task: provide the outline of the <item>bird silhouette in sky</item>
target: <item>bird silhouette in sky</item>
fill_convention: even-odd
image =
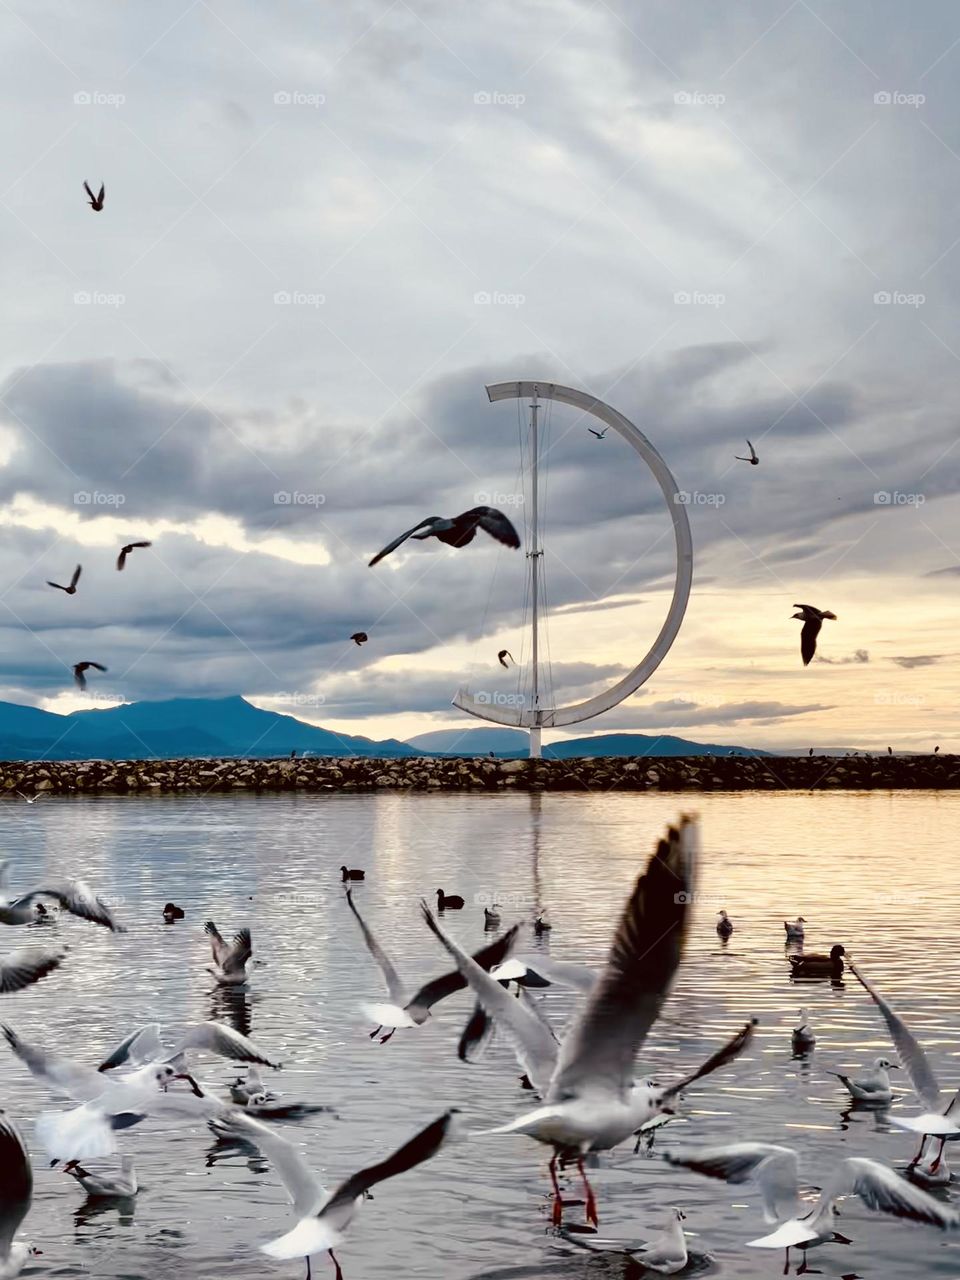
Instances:
[[[75,569],[69,584],[66,586],[47,580],[47,585],[63,591],[69,595],[76,594],[77,586],[83,568],[78,564]]]
[[[100,190],[97,196],[94,196],[93,192],[85,180],[83,186],[89,198],[89,204],[93,211],[102,211],[104,206],[105,192],[105,186],[101,184]]]
[[[610,429],[606,426],[601,432],[588,427],[588,431],[597,438],[601,440],[605,438],[606,432]]]
[[[137,541],[123,546],[119,554],[116,567],[119,572],[124,569],[128,555],[136,548],[148,548],[153,544],[149,541]]]
[[[370,568],[388,555],[408,539],[423,540],[434,537],[449,546],[464,547],[473,540],[478,529],[482,529],[498,541],[514,549],[519,548],[520,539],[514,526],[507,516],[498,510],[488,506],[478,506],[451,518],[436,516],[424,518],[385,547],[369,561]]]
[[[358,647],[367,642],[368,636],[366,632],[359,631],[350,635],[350,638]]]
[[[85,673],[87,670],[92,668],[104,673],[108,669],[103,665],[93,661],[83,661],[74,665],[73,670],[75,681],[78,687],[82,690],[86,690],[87,684]]]
[[[739,455],[735,455],[736,460],[740,460],[755,466],[759,464],[759,458],[751,442],[748,439],[746,442],[750,450],[750,458],[743,457]]]
[[[817,646],[817,639],[824,619],[837,620],[836,615],[829,611],[822,611],[813,606],[795,603],[793,607],[802,611],[791,617],[803,621],[804,625],[801,631],[801,654],[804,666],[808,665],[815,655]]]
[[[509,666],[508,662],[504,659],[508,658],[512,661],[515,661],[507,649],[503,649],[498,652],[498,660],[501,665],[506,668]]]

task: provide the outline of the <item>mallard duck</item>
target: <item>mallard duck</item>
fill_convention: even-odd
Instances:
[[[716,931],[721,938],[729,938],[734,930],[733,922],[729,918],[725,910],[721,909],[719,912],[719,919],[716,926]]]
[[[792,1044],[794,1053],[805,1053],[812,1049],[816,1042],[816,1037],[812,1027],[809,1022],[806,1010],[801,1008],[799,1012],[799,1023],[792,1031]]]
[[[845,949],[841,944],[835,944],[828,955],[815,953],[806,955],[789,956],[788,960],[791,966],[793,977],[827,977],[838,978],[843,975]]]
[[[803,942],[805,934],[804,927],[805,921],[802,916],[798,916],[795,922],[784,921],[784,927],[786,935],[787,942]]]
[[[856,1101],[881,1105],[889,1104],[893,1098],[889,1074],[890,1070],[899,1068],[897,1064],[884,1057],[878,1057],[874,1062],[874,1070],[866,1076],[853,1079],[841,1073],[833,1072]]]

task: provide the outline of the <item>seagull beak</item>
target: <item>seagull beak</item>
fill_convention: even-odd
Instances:
[[[173,1078],[176,1079],[182,1079],[188,1081],[195,1096],[202,1097],[203,1092],[192,1075],[188,1073],[180,1073]]]

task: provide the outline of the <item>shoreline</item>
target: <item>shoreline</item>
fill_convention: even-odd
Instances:
[[[960,756],[926,755],[922,756],[772,757],[723,756],[650,757],[582,757],[560,760],[499,760],[486,757],[311,757],[304,759],[255,759],[247,758],[103,761],[0,761],[0,796],[102,794],[182,794],[234,791],[370,791],[384,789],[414,791],[598,791],[825,790],[960,789]]]

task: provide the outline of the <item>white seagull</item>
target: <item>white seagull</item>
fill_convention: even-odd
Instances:
[[[40,1255],[42,1251],[34,1246],[15,1241],[15,1236],[31,1207],[33,1184],[32,1171],[27,1149],[18,1129],[4,1112],[0,1110],[0,1280],[10,1280],[19,1275],[30,1258]]]
[[[138,1193],[138,1183],[132,1157],[125,1155],[121,1159],[119,1173],[112,1175],[91,1173],[76,1162],[69,1162],[64,1168],[64,1172],[72,1175],[90,1198],[130,1198]]]
[[[829,1073],[836,1075],[855,1101],[880,1106],[888,1105],[894,1098],[889,1075],[890,1069],[897,1069],[899,1065],[882,1056],[874,1060],[873,1071],[861,1077],[851,1078],[844,1074],[837,1072]]]
[[[648,1241],[638,1242],[624,1242],[576,1233],[561,1232],[563,1238],[570,1243],[593,1252],[625,1256],[636,1262],[644,1269],[667,1275],[675,1275],[688,1265],[688,1253],[683,1225],[686,1216],[681,1209],[674,1207],[667,1211],[667,1225],[662,1233]]]
[[[37,900],[43,897],[53,897],[61,908],[78,917],[105,927],[115,932],[125,932],[124,927],[118,923],[108,905],[83,880],[69,879],[38,887],[9,901],[4,890],[6,873],[4,864],[4,878],[0,888],[0,924],[16,926],[29,924],[37,920]]]
[[[803,942],[805,935],[804,924],[805,926],[805,920],[802,916],[798,916],[795,922],[784,921],[784,926],[787,942]]]
[[[960,1227],[960,1215],[883,1164],[856,1156],[839,1162],[816,1202],[806,1213],[800,1196],[799,1155],[793,1148],[765,1143],[746,1142],[698,1150],[685,1155],[666,1154],[667,1163],[735,1184],[756,1180],[761,1194],[765,1222],[778,1225],[772,1234],[747,1242],[750,1247],[787,1250],[787,1267],[790,1248],[828,1242],[834,1236],[832,1221],[836,1201],[844,1196],[859,1195],[866,1207],[897,1217],[924,1223],[946,1230]]]
[[[792,1046],[794,1054],[802,1054],[811,1051],[816,1043],[816,1037],[805,1009],[800,1009],[798,1025],[792,1030]]]
[[[694,886],[699,840],[697,821],[685,816],[677,827],[670,827],[635,885],[618,922],[605,969],[582,1010],[566,1031],[553,1066],[549,1060],[556,1051],[539,1021],[517,1015],[518,1006],[496,983],[496,993],[486,982],[481,996],[478,975],[458,956],[479,997],[493,1009],[495,1018],[510,1032],[528,1067],[531,1082],[543,1092],[544,1105],[505,1125],[479,1132],[523,1134],[554,1148],[550,1169],[554,1192],[553,1224],[562,1221],[562,1201],[556,1174],[559,1158],[575,1159],[586,1190],[588,1220],[597,1223],[596,1202],[582,1163],[587,1152],[611,1149],[635,1133],[644,1122],[667,1107],[669,1099],[698,1077],[739,1053],[751,1037],[752,1025],[690,1077],[667,1090],[634,1083],[634,1060],[665,1000],[681,957]],[[434,922],[431,926],[449,950],[454,946]],[[430,912],[423,906],[425,918],[431,923]]]
[[[349,906],[357,921],[368,950],[381,970],[391,1003],[364,1002],[360,1006],[364,1013],[378,1023],[370,1038],[375,1038],[384,1027],[391,1028],[381,1039],[381,1043],[387,1042],[397,1029],[418,1027],[424,1024],[431,1015],[432,1007],[450,995],[465,988],[468,984],[458,971],[453,971],[424,985],[411,997],[405,985],[388,957],[361,916],[354,902],[351,889],[347,889],[345,895]],[[508,955],[516,933],[515,928],[475,954],[475,961],[485,968],[501,963]]]
[[[221,986],[230,986],[241,985],[247,981],[246,965],[252,954],[252,940],[249,928],[243,928],[236,933],[229,944],[223,939],[212,919],[204,923],[204,931],[210,938],[213,962],[207,969]]]
[[[254,1143],[275,1167],[291,1202],[298,1222],[289,1232],[261,1247],[264,1254],[277,1259],[307,1258],[307,1279],[311,1276],[310,1259],[312,1255],[327,1251],[336,1268],[336,1279],[343,1280],[340,1265],[333,1252],[342,1242],[356,1211],[371,1186],[412,1169],[437,1153],[449,1136],[455,1110],[451,1108],[384,1161],[359,1171],[329,1193],[308,1167],[296,1147],[270,1127],[242,1112],[231,1114],[215,1122],[214,1128],[217,1133],[227,1132]]]

